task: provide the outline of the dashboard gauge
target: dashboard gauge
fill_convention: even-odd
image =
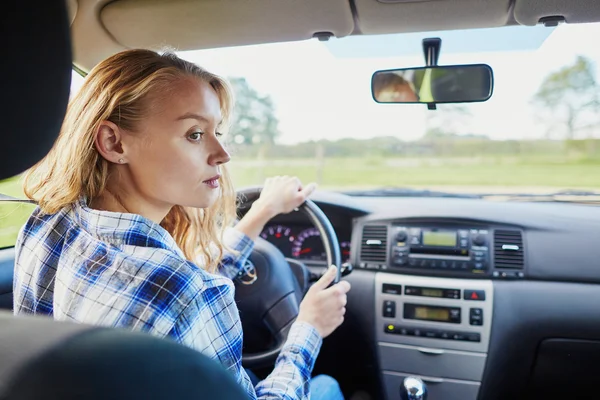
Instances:
[[[319,231],[315,228],[308,228],[299,233],[292,245],[292,256],[299,259],[320,261],[326,259],[325,251]]]
[[[285,257],[289,257],[292,253],[292,245],[296,239],[292,233],[292,229],[286,226],[282,225],[272,225],[266,227],[260,235],[264,239],[268,241],[274,245],[283,253]]]
[[[342,241],[344,242],[340,242],[341,252],[341,257],[342,263],[344,263],[349,262],[350,258],[350,251],[351,243],[348,241]]]

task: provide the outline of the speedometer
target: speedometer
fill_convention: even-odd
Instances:
[[[308,228],[299,233],[292,245],[292,256],[299,259],[321,261],[326,259],[326,255],[320,233],[316,228]]]
[[[283,253],[285,257],[289,257],[292,252],[292,244],[296,239],[292,232],[291,228],[283,225],[272,225],[266,227],[260,235],[264,239],[268,241],[274,245]]]

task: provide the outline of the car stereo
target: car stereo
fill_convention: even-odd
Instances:
[[[449,228],[445,227],[404,226],[392,226],[391,231],[390,261],[389,270],[430,269],[483,274],[487,271],[490,263],[490,254],[489,249],[490,239],[488,230],[470,227]]]

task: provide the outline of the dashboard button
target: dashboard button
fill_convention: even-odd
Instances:
[[[402,285],[390,284],[388,284],[384,283],[383,285],[382,283],[382,292],[387,294],[400,295],[401,295],[402,291]]]
[[[393,263],[397,265],[403,265],[407,264],[409,258],[400,256],[395,256],[393,259]]]
[[[423,331],[421,329],[415,328],[413,332],[413,335],[416,336],[423,336]]]
[[[466,336],[466,340],[474,342],[480,342],[481,340],[480,334],[478,333],[468,333]]]
[[[462,333],[457,332],[453,332],[451,337],[452,337],[453,340],[457,340],[462,341],[466,340],[466,336]]]
[[[475,262],[474,265],[474,269],[479,270],[484,270],[485,268],[485,264],[482,262]]]
[[[418,260],[414,258],[409,258],[409,266],[413,267],[417,267],[418,265]]]
[[[404,335],[411,335],[413,334],[413,330],[409,328],[399,328],[398,331],[399,334]]]
[[[438,338],[440,337],[440,333],[438,331],[432,330],[425,330],[422,335],[428,338]]]
[[[439,267],[440,263],[438,260],[429,260],[429,268],[437,269]]]
[[[471,308],[470,311],[470,317],[469,321],[470,325],[479,326],[483,325],[483,310],[480,308]]]
[[[480,301],[484,301],[485,299],[485,291],[483,290],[465,290],[464,293],[464,300]]]
[[[393,301],[385,300],[383,306],[383,317],[390,318],[395,318],[396,314],[396,303]]]
[[[443,339],[451,339],[452,333],[444,331],[443,331],[441,332],[440,333],[440,338]]]

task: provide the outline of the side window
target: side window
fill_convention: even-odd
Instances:
[[[22,203],[0,202],[0,249],[5,248],[14,247],[18,233],[35,207],[34,205]],[[18,175],[14,177],[0,181],[0,193],[19,198],[25,198],[22,187],[22,175]],[[84,78],[75,71],[72,72],[71,94],[71,98],[82,85]]]

